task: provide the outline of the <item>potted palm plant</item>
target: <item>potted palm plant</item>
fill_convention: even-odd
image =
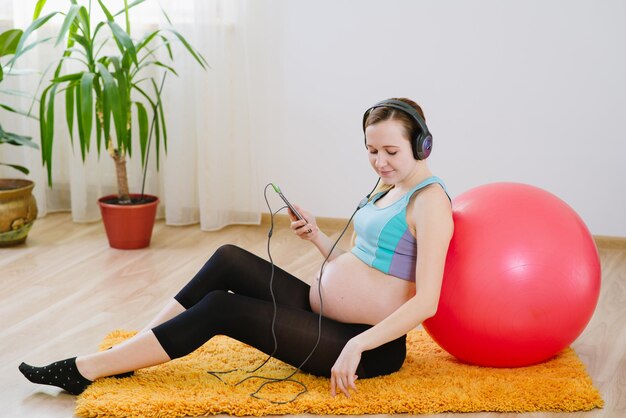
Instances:
[[[37,215],[37,206],[32,191],[34,184],[31,180],[11,178],[0,178],[0,246],[17,245],[25,241]],[[10,29],[0,34],[0,60],[4,59],[9,56],[14,55],[18,44],[23,34],[21,29]],[[39,148],[29,137],[6,131],[0,123],[0,145],[26,146],[34,148]],[[0,61],[0,83],[2,83],[6,76],[16,72],[12,63],[5,63]],[[0,111],[28,115],[27,113],[0,102]],[[15,164],[4,163],[0,161],[0,165],[8,166],[25,174],[29,173],[28,168]],[[7,94],[5,90],[0,90],[0,93]]]
[[[111,12],[101,0],[97,2],[106,19],[98,21],[93,15],[91,0],[84,5],[75,0],[70,0],[67,12],[55,12],[39,17],[47,0],[39,0],[36,5],[34,21],[47,21],[57,14],[64,16],[56,41],[57,45],[64,43],[65,47],[51,79],[44,81],[39,103],[42,161],[47,170],[49,186],[52,185],[52,153],[54,134],[54,115],[57,108],[55,97],[63,92],[65,99],[65,113],[70,140],[74,142],[74,121],[83,163],[88,152],[92,151],[92,135],[95,129],[95,143],[98,156],[104,148],[115,163],[118,194],[100,198],[99,203],[110,245],[115,248],[142,248],[149,245],[158,201],[157,196],[129,193],[126,158],[139,153],[144,173],[150,149],[154,149],[158,171],[161,148],[167,151],[167,131],[161,96],[166,76],[170,73],[178,75],[173,66],[172,44],[178,41],[204,70],[208,65],[204,57],[193,48],[180,33],[171,28],[155,30],[138,39],[131,36],[130,11],[146,0],[124,1],[124,7],[116,13]],[[157,56],[157,50],[164,51],[169,58],[167,64]],[[108,42],[115,42],[115,53],[106,53],[106,47]],[[138,124],[138,138],[133,142],[133,120]],[[23,39],[18,46],[18,53],[26,47]],[[115,19],[123,19],[121,26]],[[160,72],[160,77],[153,73]]]

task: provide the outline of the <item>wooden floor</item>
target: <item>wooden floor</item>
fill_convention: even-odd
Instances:
[[[37,365],[95,350],[102,337],[113,329],[139,329],[203,264],[216,248],[225,243],[234,243],[266,258],[267,225],[229,227],[217,232],[201,232],[198,226],[171,227],[157,221],[150,249],[122,251],[109,248],[101,223],[74,224],[67,213],[49,215],[37,221],[25,245],[0,250],[0,417],[73,417],[74,397],[58,389],[31,384],[18,373],[17,366],[22,360]],[[596,313],[587,328],[573,346],[583,361],[606,403],[605,409],[573,414],[540,413],[524,414],[442,414],[437,417],[487,418],[530,417],[588,418],[605,417],[626,417],[626,249],[608,244],[600,247],[603,276],[602,292]],[[312,246],[291,236],[286,218],[276,221],[276,230],[272,240],[272,256],[278,265],[303,278],[311,278],[319,266],[321,258]],[[337,235],[344,223],[332,220],[325,222],[325,232]]]

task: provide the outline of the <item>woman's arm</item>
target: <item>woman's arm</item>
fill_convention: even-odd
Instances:
[[[416,295],[409,300],[381,322],[356,338],[363,350],[370,350],[405,334],[436,313],[441,289],[446,257],[449,245],[454,230],[450,202],[441,188],[434,187],[425,190],[416,197],[411,213],[415,221],[416,233],[416,238],[419,248],[417,253],[416,272]]]
[[[301,213],[304,216],[305,220],[298,220],[292,212],[288,211],[291,221],[291,228],[294,233],[302,239],[312,242],[318,249],[324,258],[327,257],[334,243],[329,237],[318,228],[315,217],[308,212],[304,210],[298,205],[294,205],[297,211]],[[335,247],[329,260],[329,261],[346,252],[338,247]]]
[[[379,346],[402,336],[436,313],[440,294],[447,251],[454,229],[450,203],[444,191],[440,188],[431,187],[422,191],[416,198],[410,213],[415,222],[416,238],[419,248],[417,253],[416,274],[416,294],[386,318],[368,330],[354,337],[347,343],[331,371],[331,394],[335,396],[337,388],[348,396],[348,388],[354,388],[355,373],[362,352]]]

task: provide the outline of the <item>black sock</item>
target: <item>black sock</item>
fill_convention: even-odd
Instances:
[[[30,381],[34,383],[49,385],[58,387],[64,389],[74,395],[80,395],[92,382],[81,375],[77,368],[75,363],[76,357],[59,361],[43,367],[34,367],[24,363],[19,366],[20,372]]]

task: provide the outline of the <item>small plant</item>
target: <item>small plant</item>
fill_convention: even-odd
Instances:
[[[16,49],[23,34],[23,31],[19,29],[10,29],[0,34],[0,83],[4,82],[5,76],[11,75],[18,73],[13,67],[13,63],[10,61],[5,64],[1,59],[15,54]],[[8,144],[16,146],[27,146],[37,149],[38,145],[32,141],[31,137],[20,135],[4,130],[0,123],[0,145],[4,144]],[[0,107],[1,111],[8,112],[30,116],[29,114],[23,111],[19,110],[0,102]],[[29,174],[29,170],[25,167],[18,165],[0,162],[0,165],[9,166],[25,174]],[[7,95],[12,93],[7,91],[0,89],[0,93]]]
[[[181,34],[171,28],[155,30],[138,39],[131,37],[130,11],[146,0],[124,1],[124,8],[114,14],[99,0],[98,4],[107,20],[95,21],[90,0],[84,6],[76,0],[71,0],[67,12],[55,12],[39,17],[47,0],[39,0],[36,5],[32,27],[39,27],[56,15],[63,15],[64,19],[56,39],[56,44],[66,43],[51,80],[45,80],[39,103],[39,113],[42,160],[47,169],[48,183],[52,185],[52,153],[54,134],[55,97],[59,94],[65,94],[65,114],[70,140],[74,141],[74,126],[75,122],[82,159],[92,150],[92,134],[95,126],[95,140],[98,156],[102,148],[106,149],[115,163],[117,178],[119,204],[131,204],[126,169],[126,158],[133,154],[132,126],[135,119],[138,123],[139,141],[139,151],[143,168],[147,162],[147,156],[153,143],[158,171],[161,145],[167,152],[167,128],[161,97],[163,87],[167,73],[178,75],[173,66],[172,44],[178,41],[203,69],[209,67],[204,57],[193,48]],[[104,48],[111,40],[116,46],[116,54],[104,54]],[[164,49],[171,62],[165,63],[157,57],[156,52]],[[16,55],[27,49],[25,34],[17,47]],[[160,77],[149,76],[147,70],[155,68],[163,72]],[[119,18],[124,20],[124,28],[115,20]],[[80,66],[80,70],[70,70],[69,61],[73,67]],[[156,141],[151,141],[153,133]]]

